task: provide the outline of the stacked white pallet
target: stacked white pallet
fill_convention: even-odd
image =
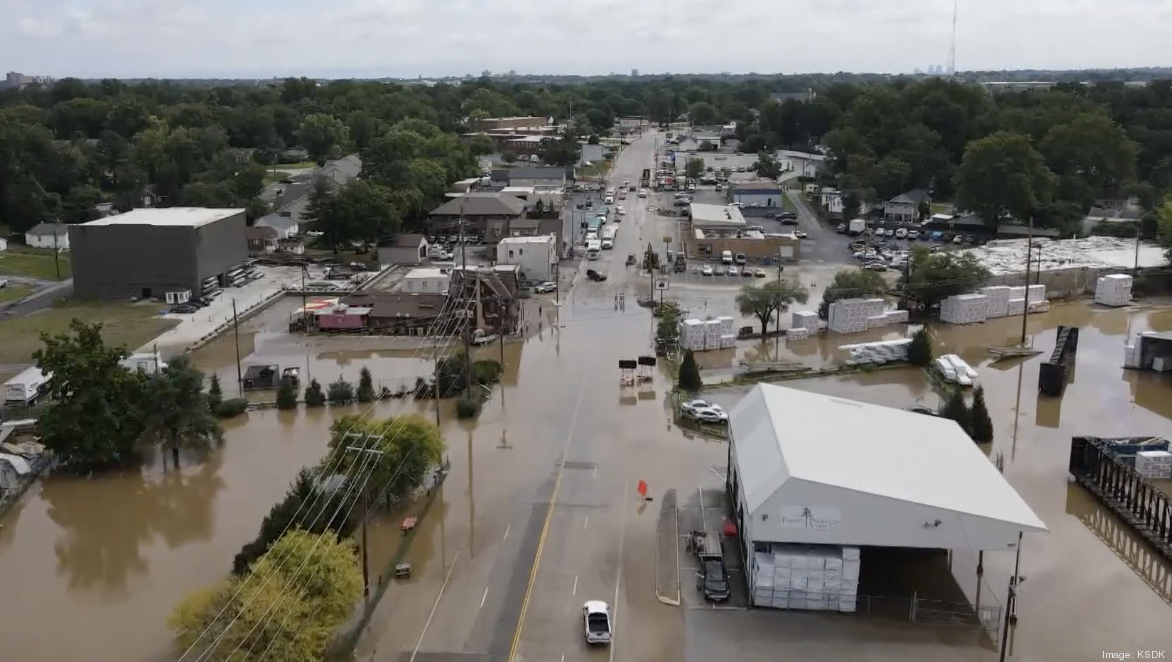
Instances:
[[[1125,345],[1124,368],[1137,369],[1141,367],[1142,357],[1140,346],[1135,343]]]
[[[938,357],[933,362],[938,371],[941,373],[946,382],[953,383],[957,381],[958,375],[955,368],[947,358],[943,357]]]
[[[786,336],[787,340],[803,340],[809,338],[810,333],[810,329],[802,327],[794,327],[787,330]]]
[[[737,337],[734,330],[735,320],[732,316],[718,316],[715,321],[718,322],[720,349],[732,348],[736,346]]]
[[[1094,300],[1097,304],[1116,307],[1128,305],[1130,303],[1133,280],[1131,276],[1120,274],[1112,274],[1097,279]]]
[[[818,317],[816,312],[810,311],[793,311],[792,316],[791,329],[806,329],[812,331],[818,330]]]
[[[1022,315],[1025,311],[1026,301],[1024,297],[1012,298],[1008,301],[1007,316],[1013,317]]]
[[[1010,289],[1009,299],[1025,299],[1027,296],[1027,290],[1026,286],[1011,286]]]
[[[1050,311],[1050,302],[1044,299],[1040,301],[1030,301],[1028,304],[1030,313],[1042,313]]]
[[[978,372],[957,355],[953,354],[949,354],[941,357],[953,367],[956,376],[955,381],[958,385],[966,387],[971,386],[978,380]]]
[[[839,333],[851,333],[860,332],[868,328],[868,318],[884,314],[885,302],[880,297],[871,299],[845,299],[834,302],[829,306],[828,327],[831,331]]]
[[[940,313],[940,318],[942,322],[957,324],[965,324],[982,322],[987,318],[988,302],[988,297],[982,294],[971,293],[958,295],[948,298],[941,302]]]
[[[849,352],[849,356],[846,361],[846,365],[882,364],[907,360],[908,347],[912,343],[911,339],[901,339],[897,340],[862,343],[840,346],[840,350]]]
[[[755,552],[752,562],[753,585],[751,589],[752,601],[755,606],[783,609],[854,612],[856,605],[860,564],[858,547],[810,546],[774,544],[769,552]]]
[[[1008,316],[1008,303],[1011,296],[1011,288],[1007,286],[990,286],[983,288],[982,292],[988,299],[988,303],[986,313],[986,318],[996,318]]]
[[[1046,299],[1046,286],[1043,284],[1034,284],[1028,286],[1027,299],[1030,303],[1042,301]]]
[[[890,310],[885,313],[886,321],[886,325],[907,323],[909,319],[908,310]]]
[[[1141,451],[1136,453],[1135,464],[1136,471],[1145,478],[1167,480],[1172,478],[1172,453],[1161,451]]]
[[[847,546],[842,548],[842,566],[840,578],[840,585],[838,590],[839,598],[837,612],[852,613],[856,611],[858,586],[861,567],[860,548]]]
[[[721,334],[722,336],[721,323],[717,320],[713,320],[704,321],[705,333],[705,350],[717,350],[721,348]]]
[[[698,319],[686,319],[680,323],[680,344],[683,349],[694,351],[704,351],[705,339],[705,328],[703,322]]]

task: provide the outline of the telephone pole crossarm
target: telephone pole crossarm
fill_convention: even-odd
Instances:
[[[385,454],[381,447],[384,438],[382,434],[351,432],[343,434],[343,443],[348,443],[342,449],[347,452],[361,453],[380,457]],[[369,493],[364,486],[362,490],[362,507],[361,536],[362,540],[361,551],[361,556],[363,580],[363,591],[364,597],[368,597],[370,584],[369,579],[368,534],[367,522],[369,510]],[[349,445],[353,441],[363,445]]]

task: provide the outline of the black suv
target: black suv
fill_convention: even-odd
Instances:
[[[586,273],[587,278],[592,281],[601,282],[607,280],[607,276],[593,269],[589,269]]]
[[[702,591],[705,599],[714,602],[726,602],[730,597],[730,586],[728,576],[722,560],[714,558],[707,558],[702,560],[698,573],[698,589]]]

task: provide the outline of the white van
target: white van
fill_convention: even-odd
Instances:
[[[724,264],[729,265],[733,264],[734,260],[733,254],[731,250],[722,251],[721,258],[721,262]]]
[[[608,205],[614,204],[614,196],[610,194],[608,194],[605,198],[605,204]]]

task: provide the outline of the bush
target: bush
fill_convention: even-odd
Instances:
[[[226,419],[238,416],[246,412],[248,408],[249,404],[247,400],[242,398],[235,398],[222,401],[213,412],[217,417]]]
[[[307,407],[320,407],[324,406],[326,402],[326,398],[322,391],[320,383],[316,379],[312,379],[305,393],[304,399]]]
[[[976,443],[988,443],[993,441],[994,435],[993,424],[985,402],[983,387],[977,385],[973,395],[973,402],[969,411],[970,427],[970,435]]]
[[[291,379],[283,378],[277,392],[276,405],[279,410],[291,410],[297,407],[297,399],[298,391]]]
[[[963,392],[958,388],[952,391],[939,413],[941,417],[950,419],[958,423],[965,432],[971,435],[970,424],[970,412],[965,400]]]
[[[694,393],[700,390],[703,386],[699,368],[692,350],[687,350],[685,354],[679,369],[678,382],[679,388],[690,393]]]
[[[214,373],[211,378],[210,386],[207,393],[207,401],[209,408],[212,412],[216,411],[223,400],[222,388],[218,376]]]
[[[354,399],[354,389],[352,384],[339,377],[336,381],[329,384],[327,391],[327,398],[331,404],[343,404],[348,403]]]
[[[503,372],[503,365],[498,361],[490,359],[476,360],[473,365],[473,373],[476,383],[490,386],[498,382]]]
[[[911,342],[908,347],[908,362],[914,366],[925,367],[931,363],[934,357],[930,339],[927,330],[926,326],[920,328],[913,336]]]
[[[360,374],[360,378],[356,394],[357,398],[360,403],[369,403],[374,401],[376,396],[374,388],[372,376],[368,368],[362,367]]]
[[[458,419],[468,419],[476,417],[480,412],[482,407],[480,402],[476,400],[467,398],[461,398],[456,401],[456,414]]]

